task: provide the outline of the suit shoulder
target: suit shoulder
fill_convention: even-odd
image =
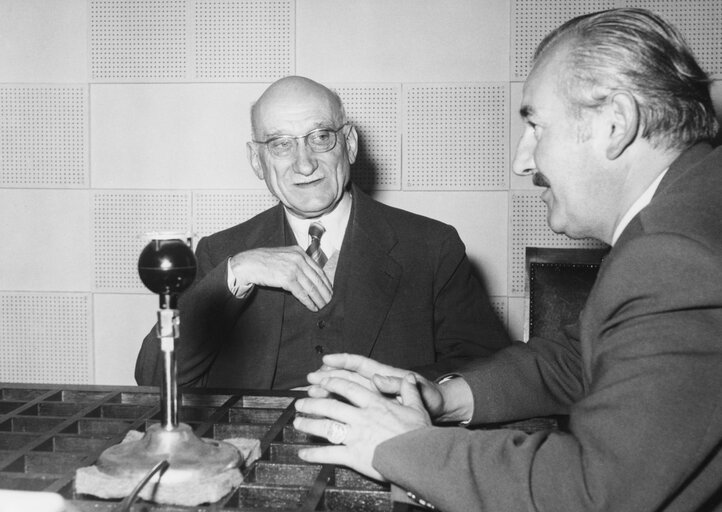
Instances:
[[[249,219],[233,226],[218,231],[206,237],[211,240],[219,240],[227,238],[234,238],[240,235],[246,235],[261,230],[267,230],[265,229],[277,219],[279,205],[273,207],[261,212]]]
[[[252,246],[255,241],[265,239],[278,222],[280,205],[277,205],[266,210],[245,221],[231,227],[224,229],[202,238],[200,242],[207,246],[213,253],[217,250],[224,252],[237,252],[246,247]]]
[[[373,206],[377,211],[378,215],[382,216],[386,221],[402,230],[409,231],[421,231],[429,233],[456,232],[454,227],[439,220],[396,207],[385,204],[373,199]]]

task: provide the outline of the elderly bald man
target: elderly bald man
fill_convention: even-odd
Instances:
[[[358,152],[358,137],[337,94],[321,84],[304,77],[290,75],[270,85],[251,109],[253,140],[246,145],[252,169],[278,199],[279,204],[238,225],[201,239],[197,245],[198,276],[178,302],[182,324],[177,352],[180,385],[266,389],[288,389],[307,384],[306,375],[321,366],[323,354],[341,352],[360,354],[388,364],[410,367],[431,379],[460,367],[473,358],[487,356],[509,343],[507,333],[492,309],[489,298],[474,273],[456,230],[452,226],[376,202],[350,182],[350,170]],[[154,329],[145,338],[136,365],[136,381],[143,385],[159,385],[162,377],[162,361]]]

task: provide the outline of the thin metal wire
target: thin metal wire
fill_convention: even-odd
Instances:
[[[130,509],[137,499],[139,494],[152,477],[158,472],[162,475],[169,466],[171,464],[166,460],[162,460],[153,467],[138,483],[133,490],[119,505],[118,512],[130,512]]]

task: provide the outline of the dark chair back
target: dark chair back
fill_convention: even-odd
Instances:
[[[527,274],[528,319],[527,326],[529,337],[537,336],[555,338],[563,326],[576,321],[584,305],[595,280],[600,264],[608,249],[545,248],[527,247],[526,252]]]

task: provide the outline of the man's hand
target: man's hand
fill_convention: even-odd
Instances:
[[[432,419],[444,415],[444,399],[437,385],[416,373],[379,363],[371,359],[358,355],[340,353],[342,354],[330,354],[323,357],[323,365],[318,371],[308,374],[307,379],[312,386],[308,389],[309,396],[322,398],[330,396],[325,387],[320,385],[323,380],[333,377],[342,378],[353,382],[369,390],[385,395],[395,396],[400,394],[403,380],[408,374],[413,374],[424,404]]]
[[[399,400],[390,400],[360,384],[338,377],[327,378],[318,383],[317,387],[324,389],[327,394],[332,394],[345,398],[351,404],[328,398],[308,398],[298,400],[295,405],[297,412],[323,417],[321,419],[297,415],[294,421],[294,428],[312,435],[329,438],[339,445],[304,449],[299,451],[298,456],[307,462],[345,465],[376,480],[386,480],[373,467],[372,462],[376,446],[398,435],[431,425],[431,421],[424,407],[414,374],[408,373],[399,380]]]
[[[314,312],[319,310],[331,301],[332,293],[332,284],[321,268],[299,246],[275,248],[263,248],[253,249],[236,254],[230,260],[231,269],[238,282],[284,289],[293,294],[305,307]]]

